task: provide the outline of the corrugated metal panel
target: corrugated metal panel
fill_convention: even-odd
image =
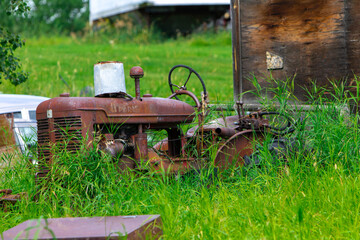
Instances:
[[[123,1],[117,0],[90,0],[90,22],[98,19],[107,17],[127,12],[132,11],[138,9],[140,5],[144,4],[156,6],[174,6],[179,5],[184,6],[189,5],[223,5],[230,4],[230,0],[121,0]]]

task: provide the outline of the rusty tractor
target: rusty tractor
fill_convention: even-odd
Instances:
[[[207,94],[204,82],[199,74],[193,68],[183,65],[176,65],[170,71],[168,79],[172,94],[167,98],[160,98],[147,94],[140,96],[140,80],[144,75],[143,68],[134,66],[130,71],[130,77],[135,80],[135,97],[126,93],[123,64],[119,62],[101,62],[94,65],[95,97],[71,97],[67,94],[62,94],[58,97],[43,102],[38,106],[36,114],[38,126],[38,146],[39,170],[37,177],[41,178],[47,175],[54,153],[50,147],[67,140],[66,151],[77,152],[85,139],[85,144],[89,146],[96,141],[101,151],[119,160],[118,164],[120,169],[142,169],[145,164],[152,172],[183,173],[193,169],[200,169],[210,160],[204,149],[217,142],[219,148],[213,162],[216,168],[226,169],[233,165],[240,166],[244,164],[244,157],[252,154],[255,141],[262,141],[264,132],[271,128],[268,121],[263,116],[276,113],[257,112],[245,115],[241,103],[237,102],[237,115],[218,119],[205,125],[204,118],[206,114]],[[191,92],[187,90],[187,85],[192,74],[196,76],[201,83],[203,93],[200,100]],[[172,80],[173,71],[178,68],[184,68],[190,71],[182,86],[175,85]],[[165,130],[167,137],[153,146],[148,146],[149,130]],[[195,103],[195,107],[178,99],[178,95],[188,95]],[[198,121],[196,126],[183,133],[181,125],[193,123],[194,119]],[[271,129],[291,132],[290,121],[283,129]]]
[[[94,65],[94,73],[95,97],[70,97],[68,93],[62,94],[58,97],[44,101],[38,105],[36,112],[38,143],[38,171],[36,175],[36,181],[46,180],[55,155],[54,146],[64,148],[70,152],[78,152],[83,145],[89,148],[95,145],[98,150],[116,160],[119,170],[132,169],[142,171],[153,171],[154,173],[181,174],[194,170],[198,170],[212,164],[220,171],[239,166],[248,165],[256,143],[262,143],[266,131],[278,136],[293,132],[296,124],[289,118],[285,116],[285,124],[280,128],[272,127],[265,116],[280,114],[276,112],[256,112],[245,114],[242,102],[236,101],[237,115],[224,117],[205,123],[204,119],[208,113],[207,102],[207,92],[203,79],[193,68],[183,65],[176,65],[170,70],[168,80],[172,94],[167,98],[158,98],[148,94],[140,95],[140,80],[144,75],[143,68],[134,66],[130,71],[130,77],[135,80],[135,97],[128,94],[126,90],[123,64],[119,62],[101,62]],[[202,95],[200,100],[191,92],[187,90],[187,86],[193,73],[201,83],[202,88]],[[3,189],[0,204],[15,204],[25,193],[11,195],[11,190]],[[173,74],[176,68],[183,68],[190,73],[181,86],[174,84],[172,80]],[[148,143],[150,130],[165,130],[167,137],[152,145]],[[186,95],[194,101],[195,107],[178,99],[179,95]],[[217,151],[215,157],[209,155],[208,147],[217,145]],[[183,124],[196,124],[184,133],[182,129]]]

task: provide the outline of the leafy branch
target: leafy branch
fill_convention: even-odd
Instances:
[[[28,79],[28,73],[21,70],[20,58],[15,57],[14,52],[16,49],[20,48],[25,45],[25,41],[22,40],[19,35],[12,33],[6,29],[0,26],[0,84],[2,83],[1,79],[9,80],[12,84],[16,86],[24,82]],[[25,14],[30,10],[25,0],[11,0],[7,5],[5,9],[7,15],[18,14]]]

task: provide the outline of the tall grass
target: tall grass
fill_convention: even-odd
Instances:
[[[360,144],[358,123],[359,117],[358,113],[352,114],[348,111],[349,104],[359,100],[356,89],[350,92],[343,85],[334,83],[332,94],[317,94],[317,99],[313,98],[312,111],[290,111],[289,102],[292,98],[290,79],[287,84],[280,83],[266,91],[272,91],[274,99],[262,99],[267,109],[279,105],[281,112],[295,118],[304,117],[304,121],[291,136],[285,136],[284,141],[291,141],[291,147],[288,152],[281,148],[275,153],[272,148],[274,138],[268,135],[263,144],[256,147],[256,157],[260,159],[260,166],[248,169],[242,167],[230,169],[223,173],[209,186],[206,181],[212,173],[211,169],[205,169],[198,174],[189,174],[181,177],[117,171],[112,161],[94,150],[76,154],[58,150],[55,160],[57,164],[52,165],[53,176],[46,188],[42,190],[37,201],[32,200],[37,190],[34,179],[35,169],[33,165],[22,163],[1,170],[0,188],[11,188],[16,192],[27,192],[29,197],[16,204],[10,212],[0,212],[1,220],[0,231],[6,230],[28,219],[40,218],[127,215],[138,214],[161,214],[163,222],[164,239],[356,239],[360,237],[359,228],[360,191],[359,176]],[[318,89],[317,93],[331,92],[326,89]]]

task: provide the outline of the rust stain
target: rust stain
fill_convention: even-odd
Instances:
[[[317,0],[273,0],[268,2],[265,4],[260,4],[261,7],[253,5],[252,11],[258,12],[257,16],[262,16],[262,18],[255,18],[249,22],[250,26],[259,30],[253,33],[259,38],[272,40],[276,39],[280,39],[285,42],[290,41],[301,41],[310,44],[315,40],[325,40],[331,37],[338,28],[341,17],[341,11],[338,10],[343,8],[343,1]]]
[[[14,132],[13,134],[11,123],[13,120],[5,114],[1,114],[0,117],[0,147],[5,147],[9,146],[14,145],[16,144],[15,139]]]

